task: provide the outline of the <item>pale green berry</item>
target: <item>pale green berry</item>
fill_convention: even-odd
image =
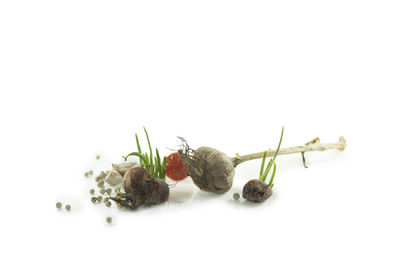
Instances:
[[[57,208],[60,209],[62,208],[62,203],[61,202],[57,202],[56,205]]]
[[[69,211],[71,210],[71,206],[69,204],[65,206],[65,208],[68,212]]]
[[[107,217],[106,219],[107,223],[111,224],[112,222],[112,217]]]
[[[90,191],[90,195],[91,193],[92,195],[95,193],[95,189],[91,189]]]
[[[240,194],[238,193],[234,193],[233,196],[234,200],[239,200],[240,198]]]

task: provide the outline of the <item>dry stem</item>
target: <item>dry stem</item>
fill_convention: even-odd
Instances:
[[[337,149],[343,151],[346,147],[346,141],[343,136],[339,138],[339,142],[335,143],[320,143],[319,138],[314,139],[303,146],[298,146],[286,148],[281,148],[278,153],[278,155],[283,155],[297,153],[301,153],[313,151],[324,151],[330,149]],[[263,158],[265,152],[260,152],[241,156],[237,153],[235,157],[233,157],[231,159],[235,167],[241,163],[251,160],[256,159]],[[273,157],[275,153],[275,150],[270,149],[266,151],[267,157]]]

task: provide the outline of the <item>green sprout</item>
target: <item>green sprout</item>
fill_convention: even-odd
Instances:
[[[153,153],[150,141],[149,136],[145,127],[144,126],[144,130],[146,135],[147,142],[149,147],[149,153],[145,152],[146,153],[143,153],[140,145],[139,139],[137,134],[135,134],[136,141],[137,147],[138,152],[133,152],[124,157],[125,161],[126,161],[129,156],[135,156],[139,157],[139,160],[140,166],[148,170],[151,175],[159,179],[164,180],[165,180],[166,159],[165,155],[162,161],[157,148],[155,150],[155,156],[153,156]]]
[[[273,169],[271,177],[269,182],[268,185],[271,189],[274,185],[274,183],[273,183],[276,172],[276,165],[275,160],[278,154],[281,144],[283,136],[284,131],[284,127],[282,127],[282,130],[280,140],[278,146],[272,159],[270,160],[265,169],[264,168],[267,155],[267,152],[264,152],[264,154],[261,166],[259,180],[265,182],[272,167],[273,165]]]

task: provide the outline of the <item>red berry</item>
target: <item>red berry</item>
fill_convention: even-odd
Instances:
[[[182,160],[181,159],[178,152],[177,152],[170,154],[167,158],[166,170],[166,174],[169,178],[173,180],[178,181],[185,179],[188,175],[185,167]]]

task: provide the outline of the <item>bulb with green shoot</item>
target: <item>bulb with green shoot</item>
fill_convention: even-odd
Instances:
[[[149,152],[142,152],[137,133],[135,136],[136,137],[137,151],[131,153],[124,157],[126,159],[131,156],[137,156],[139,159],[139,166],[135,166],[129,169],[124,173],[122,185],[125,193],[122,193],[118,188],[115,198],[111,196],[109,191],[105,191],[109,196],[107,199],[116,202],[118,206],[124,207],[130,209],[135,209],[141,205],[152,205],[164,203],[168,199],[169,193],[169,187],[165,181],[165,175],[166,157],[161,157],[157,148],[155,150],[155,154],[153,152],[149,136],[145,127],[144,129],[149,149]]]
[[[273,157],[269,162],[265,168],[265,164],[267,155],[267,152],[264,152],[263,159],[261,165],[260,174],[258,179],[253,179],[246,183],[243,189],[243,197],[249,201],[254,202],[262,202],[268,199],[273,194],[272,189],[274,185],[274,179],[276,172],[276,165],[275,160],[280,148],[284,131],[284,127],[282,130],[280,140],[278,146]],[[267,182],[268,176],[271,170],[272,168],[272,173],[268,183]]]

